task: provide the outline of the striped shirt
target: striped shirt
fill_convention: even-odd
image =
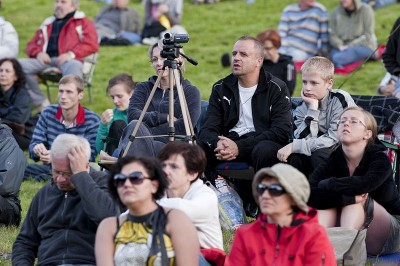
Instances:
[[[34,153],[33,148],[38,144],[43,143],[49,151],[55,138],[60,134],[66,133],[81,136],[85,138],[89,141],[91,148],[91,161],[94,161],[96,156],[95,141],[96,139],[98,126],[100,122],[99,116],[95,113],[86,108],[79,105],[79,110],[72,127],[66,127],[63,123],[62,110],[58,103],[47,107],[41,113],[34,130],[31,142],[29,146],[29,157],[37,162],[40,158]]]
[[[293,4],[286,7],[283,12],[278,27],[278,31],[281,37],[282,47],[294,47],[309,54],[310,57],[318,54],[319,50],[327,52],[329,47],[329,32],[328,34],[329,13],[323,5],[317,2],[315,2],[312,8],[301,10],[299,4]]]

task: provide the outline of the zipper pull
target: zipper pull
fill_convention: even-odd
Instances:
[[[65,199],[67,199],[68,194],[67,193],[69,192],[65,192]]]

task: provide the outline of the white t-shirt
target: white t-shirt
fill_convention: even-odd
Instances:
[[[239,87],[240,100],[239,111],[239,119],[237,123],[230,131],[235,131],[240,136],[250,132],[254,132],[255,130],[252,113],[252,98],[256,90],[257,86],[256,84],[255,86],[248,88],[246,88],[242,87],[239,83],[238,87]]]

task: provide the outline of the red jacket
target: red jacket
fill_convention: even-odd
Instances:
[[[325,230],[318,222],[316,210],[310,209],[309,214],[300,213],[296,215],[290,227],[284,227],[280,229],[280,234],[278,237],[278,226],[267,222],[265,214],[258,218],[255,222],[241,226],[236,233],[228,260],[226,265],[233,266],[244,266],[248,265],[257,266],[268,266],[272,265],[281,266],[291,265],[295,266],[306,265],[319,266],[321,265],[332,266],[336,265],[336,261],[333,247],[330,242]]]
[[[66,22],[60,33],[58,41],[58,51],[60,55],[67,52],[72,51],[75,55],[75,59],[82,61],[87,56],[98,51],[99,47],[98,42],[98,37],[95,28],[94,23],[86,17],[82,11],[76,11],[73,17]],[[37,31],[34,37],[28,42],[26,50],[27,55],[31,58],[35,58],[41,52],[46,52],[49,39],[55,17],[53,16],[46,19]]]

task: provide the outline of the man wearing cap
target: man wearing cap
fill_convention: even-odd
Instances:
[[[236,233],[228,260],[229,266],[242,265],[287,265],[289,257],[291,265],[337,265],[333,247],[324,228],[318,222],[317,211],[308,207],[307,203],[310,193],[310,188],[307,178],[299,171],[290,165],[280,163],[268,168],[263,168],[256,173],[252,183],[252,190],[254,198],[260,209],[261,213],[255,222],[241,226]]]

